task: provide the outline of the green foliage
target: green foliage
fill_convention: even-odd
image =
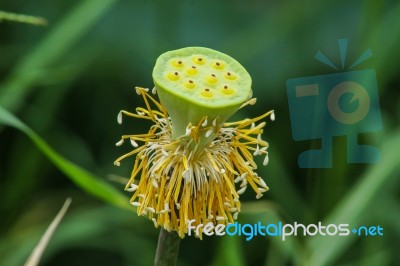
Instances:
[[[65,199],[72,196],[73,203],[49,244],[41,265],[151,265],[154,257],[158,232],[147,219],[136,216],[129,204],[129,194],[124,194],[124,185],[110,180],[123,180],[129,176],[133,161],[126,160],[120,168],[113,166],[113,160],[128,150],[112,145],[124,134],[144,132],[150,124],[139,124],[135,119],[125,119],[122,126],[117,126],[116,115],[120,109],[133,111],[141,101],[134,91],[134,86],[152,87],[151,73],[156,59],[163,52],[189,46],[203,46],[221,51],[237,59],[249,72],[253,81],[253,92],[259,103],[238,113],[235,118],[255,116],[274,108],[278,120],[267,125],[264,137],[270,142],[270,165],[257,169],[271,189],[264,197],[257,201],[246,192],[239,221],[245,223],[271,223],[281,221],[289,223],[348,223],[354,226],[378,224],[384,228],[384,237],[291,237],[285,242],[276,237],[257,237],[250,242],[241,237],[210,237],[203,240],[187,237],[181,243],[179,265],[395,265],[400,263],[397,245],[400,238],[399,214],[400,138],[400,94],[399,87],[400,4],[395,1],[377,1],[373,0],[347,1],[200,1],[60,1],[52,4],[40,1],[1,1],[1,11],[45,18],[49,22],[46,27],[0,20],[0,213],[0,265],[22,265]],[[296,155],[317,143],[309,141],[297,142],[292,141],[285,83],[288,78],[335,73],[312,58],[319,49],[335,63],[339,62],[337,43],[338,38],[349,38],[348,64],[369,47],[375,55],[356,69],[374,68],[377,74],[384,129],[380,132],[363,134],[361,142],[376,145],[382,153],[382,161],[373,165],[351,165],[346,163],[346,141],[344,137],[334,138],[334,165],[332,169],[298,169]]]
[[[78,166],[64,158],[54,150],[33,131],[10,113],[0,106],[0,124],[11,126],[25,133],[43,154],[62,172],[73,182],[79,187],[93,196],[115,205],[118,207],[129,209],[129,205],[126,197],[120,192],[108,184],[98,177],[95,176],[86,170]]]

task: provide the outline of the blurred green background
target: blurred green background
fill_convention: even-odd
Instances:
[[[42,259],[41,265],[152,265],[157,242],[158,231],[149,220],[137,216],[128,205],[129,193],[124,192],[121,180],[129,176],[134,158],[126,159],[118,169],[112,163],[117,157],[130,149],[127,144],[121,148],[114,145],[122,134],[143,132],[150,126],[128,118],[122,126],[117,125],[116,116],[120,109],[131,110],[142,103],[134,91],[134,86],[153,87],[151,72],[156,59],[162,52],[187,46],[205,46],[229,54],[245,66],[253,78],[253,89],[259,103],[240,111],[235,118],[255,116],[272,109],[276,112],[277,120],[267,125],[264,136],[270,143],[270,164],[257,170],[271,188],[260,201],[250,189],[245,193],[239,222],[288,223],[347,223],[351,226],[378,225],[384,228],[384,236],[346,237],[290,237],[286,242],[276,237],[256,237],[249,242],[243,237],[206,237],[203,241],[187,237],[181,243],[178,265],[400,265],[400,201],[399,179],[400,173],[400,75],[400,1],[236,1],[173,1],[161,0],[143,1],[89,0],[83,1],[1,0],[0,10],[43,17],[49,21],[45,27],[7,21],[0,21],[0,265],[22,265],[67,197],[73,197],[72,205],[51,241]],[[346,164],[346,137],[334,137],[334,160],[332,169],[300,169],[297,164],[297,155],[319,141],[296,142],[292,140],[285,82],[290,78],[333,73],[337,71],[313,59],[319,49],[337,64],[340,60],[337,42],[341,38],[349,39],[348,60],[349,65],[369,47],[375,55],[355,69],[376,69],[384,128],[381,132],[363,134],[363,142],[377,146],[383,154],[379,164]]]

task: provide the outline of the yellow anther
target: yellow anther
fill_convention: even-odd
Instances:
[[[196,67],[195,66],[191,66],[193,67],[187,69],[186,72],[188,75],[194,75],[198,73],[198,71]]]
[[[179,68],[183,67],[184,65],[183,61],[179,60],[173,60],[172,63],[173,66]]]
[[[231,72],[227,72],[224,76],[225,78],[231,80],[235,80],[237,77],[235,74]]]
[[[205,60],[203,57],[193,57],[193,59],[192,59],[194,63],[201,65],[205,64],[206,61]]]
[[[232,88],[226,85],[221,88],[221,92],[226,95],[231,95],[234,91]]]
[[[174,73],[170,73],[167,75],[168,79],[173,80],[171,81],[175,81],[179,80],[179,73],[177,72],[172,72]]]
[[[211,64],[213,68],[218,69],[223,69],[224,67],[224,63],[220,61],[216,61]]]
[[[201,94],[204,98],[205,97],[209,98],[213,96],[213,95],[212,91],[208,88],[205,88],[205,89],[201,91]]]
[[[210,74],[212,75],[208,75],[206,78],[207,83],[211,84],[215,84],[217,82],[217,78],[216,78],[215,74]]]
[[[195,88],[195,82],[194,84],[193,80],[187,80],[184,85],[185,85],[186,88],[191,89]]]

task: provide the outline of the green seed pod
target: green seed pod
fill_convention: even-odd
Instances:
[[[240,106],[250,98],[252,94],[251,85],[251,77],[242,65],[234,59],[227,55],[211,49],[200,47],[188,47],[186,48],[170,51],[160,55],[156,62],[153,72],[153,78],[160,100],[166,108],[172,121],[172,130],[173,138],[177,138],[185,134],[188,124],[196,125],[206,117],[209,124],[216,129],[240,108]],[[212,139],[211,133],[207,133],[206,137]]]

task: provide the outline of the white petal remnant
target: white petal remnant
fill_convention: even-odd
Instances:
[[[205,135],[207,138],[212,134],[213,130],[212,128],[208,130]]]
[[[212,122],[212,126],[215,127],[216,127],[218,118],[215,118]]]
[[[137,214],[149,217],[157,226],[161,226],[168,231],[175,230],[183,238],[187,232],[187,225],[185,221],[195,220],[194,225],[211,223],[218,224],[225,224],[232,223],[236,220],[241,209],[239,197],[250,186],[256,193],[256,197],[260,198],[268,189],[263,179],[255,173],[257,166],[254,160],[253,156],[268,156],[268,143],[260,137],[266,124],[260,120],[272,115],[272,111],[255,118],[219,124],[218,119],[211,120],[204,116],[197,124],[187,124],[186,133],[176,139],[172,138],[171,126],[171,120],[162,104],[158,102],[144,88],[137,88],[136,92],[143,97],[146,107],[136,107],[136,114],[121,110],[121,115],[149,120],[154,123],[146,134],[124,135],[117,145],[122,144],[124,139],[129,139],[134,149],[116,160],[114,164],[119,165],[122,159],[135,155],[135,160],[133,170],[126,190],[133,193],[131,204],[137,207]],[[197,146],[201,137],[207,137],[211,142],[201,148]],[[249,99],[248,104],[255,102]],[[263,161],[268,163],[268,158]]]
[[[275,121],[275,113],[273,110],[270,116],[270,120],[272,121]]]
[[[269,158],[268,154],[267,154],[264,159],[263,161],[263,165],[266,166],[269,162]]]
[[[201,125],[203,126],[201,127],[206,127],[208,123],[207,117],[205,117],[204,121]]]
[[[146,207],[146,210],[152,213],[155,213],[155,209],[151,207]]]
[[[236,192],[240,195],[244,193],[247,188],[247,186],[245,186],[243,187]]]
[[[127,191],[132,192],[136,191],[138,187],[137,185],[132,183],[129,188],[126,189]]]
[[[132,138],[130,140],[132,146],[136,148],[138,147],[138,145],[136,141]]]
[[[116,146],[120,146],[124,143],[124,139],[122,139],[116,143]]]
[[[117,120],[118,124],[122,124],[122,120],[123,116],[122,118],[122,112],[119,112],[117,116]]]
[[[155,227],[158,228],[158,224],[156,219],[154,218],[151,219]]]

